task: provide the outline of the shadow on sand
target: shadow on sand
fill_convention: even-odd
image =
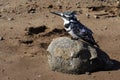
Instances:
[[[102,71],[100,70],[104,71],[108,71],[119,70],[120,68],[120,62],[116,60],[112,59],[110,59],[110,58],[107,54],[107,53],[102,50],[98,48],[96,48],[98,54],[98,58],[100,58],[100,60],[99,61],[103,63],[98,63],[103,65],[100,66],[105,66],[101,69],[96,70],[98,71]],[[101,61],[101,60],[102,60],[103,61]],[[99,66],[100,65],[98,65],[98,66]]]

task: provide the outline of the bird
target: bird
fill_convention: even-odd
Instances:
[[[93,33],[92,30],[91,30],[84,25],[77,19],[77,15],[75,11],[66,11],[64,12],[51,12],[51,13],[59,16],[63,19],[64,23],[64,28],[72,37],[72,39],[77,40],[81,39],[93,45],[96,45],[98,48],[99,46],[95,41],[93,37]]]

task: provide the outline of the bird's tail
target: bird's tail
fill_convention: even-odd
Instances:
[[[99,46],[93,37],[94,36],[91,36],[91,40],[90,40],[92,44],[98,47],[99,47]]]

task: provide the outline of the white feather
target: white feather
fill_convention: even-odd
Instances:
[[[64,18],[62,18],[64,21],[64,25],[67,24],[71,23],[70,22],[70,21]]]
[[[78,38],[78,36],[71,30],[72,31],[68,32],[73,38]]]

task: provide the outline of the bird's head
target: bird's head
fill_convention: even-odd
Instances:
[[[51,12],[51,13],[59,16],[64,20],[65,24],[66,22],[75,21],[77,20],[76,16],[76,12],[74,11],[69,11],[65,12]]]

